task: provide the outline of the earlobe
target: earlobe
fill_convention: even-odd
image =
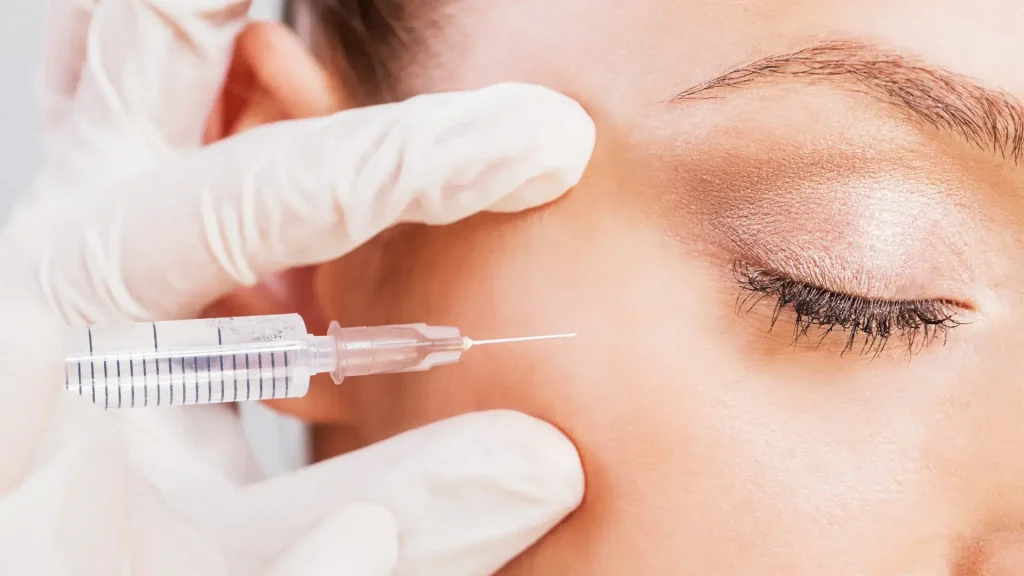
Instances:
[[[326,115],[348,107],[343,92],[331,73],[313,55],[294,32],[281,24],[269,22],[254,22],[247,26],[237,39],[232,60],[221,95],[210,116],[205,137],[207,144],[261,125],[277,121]]]

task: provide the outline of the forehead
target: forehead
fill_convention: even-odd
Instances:
[[[446,3],[427,19],[431,24],[423,30],[423,45],[406,79],[408,88],[414,92],[477,87],[501,81],[523,81],[547,84],[587,103],[611,106],[660,101],[735,66],[775,53],[790,52],[824,40],[849,39],[868,41],[975,78],[985,85],[1019,95],[1024,94],[1024,71],[1017,65],[1022,51],[1018,33],[1024,22],[1024,3],[998,0],[971,2],[960,0],[749,0],[706,2],[698,0],[561,0],[523,0],[500,2],[489,0],[458,0]]]

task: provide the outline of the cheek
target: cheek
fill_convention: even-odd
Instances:
[[[576,330],[576,339],[470,350],[463,363],[425,373],[374,378],[352,383],[349,388],[366,440],[377,440],[409,428],[468,411],[495,408],[514,408],[554,423],[576,442],[586,467],[589,493],[584,507],[551,538],[573,543],[538,549],[571,550],[583,545],[607,550],[596,554],[604,563],[623,560],[622,550],[643,550],[655,544],[664,548],[657,556],[669,572],[679,564],[677,537],[691,528],[697,539],[711,512],[723,508],[767,509],[745,484],[736,484],[737,470],[753,467],[763,455],[743,448],[761,444],[744,430],[722,428],[737,412],[758,414],[755,403],[737,394],[741,407],[710,401],[724,382],[737,378],[722,367],[734,365],[716,332],[720,307],[708,305],[722,299],[719,280],[673,251],[659,232],[635,225],[618,212],[611,216],[589,212],[572,197],[546,210],[519,216],[485,216],[445,229],[410,228],[393,240],[391,255],[379,255],[388,265],[379,269],[369,254],[348,262],[362,282],[371,277],[372,295],[348,299],[348,306],[334,306],[346,324],[386,322],[422,322],[457,325],[472,337],[489,338]],[[718,514],[720,535],[735,529],[731,514]]]
[[[328,311],[346,324],[421,322],[459,326],[467,336],[482,339],[576,331],[576,338],[546,342],[483,346],[469,351],[462,363],[423,373],[366,379],[350,385],[356,400],[389,413],[383,420],[369,419],[363,424],[378,431],[373,436],[393,433],[414,418],[418,423],[461,410],[489,406],[510,406],[526,410],[564,426],[589,426],[611,416],[594,408],[615,408],[618,420],[628,418],[628,389],[638,382],[659,382],[669,375],[678,355],[694,345],[684,323],[665,314],[680,314],[674,294],[680,284],[678,267],[665,266],[660,253],[650,249],[656,238],[630,232],[631,223],[579,210],[586,205],[570,198],[548,209],[524,215],[508,216],[485,215],[447,228],[409,228],[397,234],[388,248],[377,247],[377,255],[361,254],[325,275],[324,283],[345,287]],[[393,392],[397,402],[387,405],[374,399]],[[637,388],[636,400],[642,403],[653,395]],[[403,415],[403,406],[415,408]]]

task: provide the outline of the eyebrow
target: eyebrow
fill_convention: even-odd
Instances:
[[[692,87],[674,96],[672,101],[716,98],[721,90],[738,88],[773,79],[799,79],[832,81],[875,98],[910,113],[937,128],[955,133],[971,144],[994,152],[1017,163],[1024,157],[1024,106],[1010,94],[982,87],[964,76],[939,68],[929,66],[899,54],[883,51],[863,43],[833,40],[791,53],[767,57],[729,71],[722,75]]]

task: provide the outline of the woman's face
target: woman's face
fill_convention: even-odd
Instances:
[[[315,285],[327,314],[346,325],[422,322],[460,326],[468,336],[484,338],[576,331],[576,339],[473,349],[462,364],[422,373],[352,380],[339,390],[338,410],[351,415],[351,427],[320,430],[323,443],[365,444],[438,419],[487,408],[513,408],[553,422],[576,442],[585,466],[589,491],[580,510],[508,569],[506,574],[840,574],[857,575],[1021,574],[1024,569],[1024,383],[1021,376],[1024,312],[1024,110],[1011,94],[1024,95],[1024,3],[1008,0],[764,1],[462,0],[439,5],[402,81],[413,93],[467,89],[507,80],[547,85],[578,99],[596,120],[598,139],[593,161],[579,186],[553,205],[521,215],[483,215],[446,228],[398,227],[356,253],[320,269]]]

